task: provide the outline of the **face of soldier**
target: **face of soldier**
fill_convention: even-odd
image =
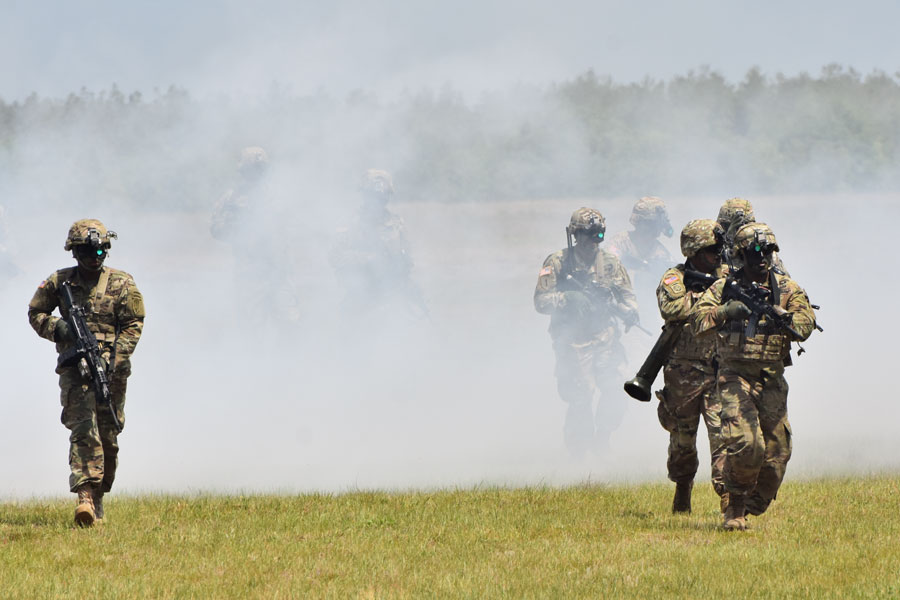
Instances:
[[[390,198],[390,193],[385,191],[369,190],[365,190],[363,194],[365,205],[371,208],[378,209],[382,209],[386,207]]]
[[[605,233],[599,230],[576,230],[574,233],[574,239],[576,251],[583,255],[592,255],[597,252],[600,243],[603,241]]]
[[[706,273],[710,273],[714,272],[721,262],[721,246],[717,245],[713,245],[699,250],[691,259],[692,265],[700,271]]]
[[[88,273],[98,273],[101,269],[104,261],[107,255],[107,250],[104,248],[99,248],[87,244],[76,246],[73,250],[73,254],[80,268]]]
[[[673,230],[666,217],[655,219],[645,219],[638,221],[635,226],[635,231],[640,235],[645,237],[654,239],[662,235],[670,238],[673,234]]]
[[[772,264],[772,259],[775,248],[771,245],[753,244],[741,251],[745,268],[752,279],[761,280],[768,272]]]
[[[261,180],[264,176],[267,170],[267,163],[260,161],[249,163],[240,167],[240,176],[248,183],[255,183]]]

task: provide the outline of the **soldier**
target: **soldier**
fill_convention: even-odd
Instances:
[[[735,273],[712,284],[697,303],[691,316],[692,330],[698,336],[715,334],[718,365],[717,391],[721,409],[721,442],[724,446],[723,479],[727,494],[724,504],[723,528],[727,530],[746,530],[745,514],[761,515],[776,496],[792,451],[791,430],[787,414],[787,383],[784,377],[785,366],[790,363],[791,342],[806,340],[815,327],[815,315],[805,292],[797,283],[773,270],[773,255],[779,248],[772,230],[763,223],[748,223],[736,232],[734,245],[744,266]],[[745,303],[733,298],[726,301],[726,285],[762,291],[782,322],[762,317],[754,335],[748,336],[745,319],[753,314]]]
[[[338,231],[338,237],[330,261],[340,284],[344,288],[343,312],[359,317],[378,311],[392,310],[416,319],[428,316],[428,311],[419,288],[412,277],[413,264],[402,218],[387,208],[395,192],[390,174],[384,170],[369,169],[363,175],[358,188],[361,204],[354,223],[349,227]]]
[[[250,146],[242,149],[238,164],[238,181],[235,187],[227,191],[218,201],[211,219],[210,231],[215,239],[232,242],[243,230],[242,226],[246,218],[244,213],[248,211],[254,203],[258,202],[257,196],[264,191],[264,179],[268,169],[269,158],[264,149],[258,146]]]
[[[657,275],[674,262],[673,257],[658,239],[662,235],[671,238],[674,232],[669,220],[665,205],[659,197],[648,196],[640,198],[634,205],[629,221],[634,228],[630,231],[622,231],[611,238],[609,251],[616,255],[631,274],[647,274],[655,283]]]
[[[722,277],[721,252],[724,241],[724,229],[714,220],[692,220],[681,231],[680,244],[686,262],[666,270],[656,291],[660,313],[667,326],[682,329],[664,369],[665,388],[657,393],[659,399],[658,414],[661,425],[670,434],[667,466],[669,479],[677,484],[673,502],[672,512],[691,512],[691,495],[694,477],[699,465],[696,443],[700,415],[704,418],[709,438],[713,487],[720,497],[724,495],[721,468],[724,457],[720,441],[719,407],[716,392],[715,340],[709,337],[697,338],[691,333],[689,319],[692,308],[709,285],[709,280],[684,275],[697,272],[716,278]]]
[[[210,230],[213,237],[230,245],[234,256],[234,272],[237,304],[242,316],[242,321],[259,335],[260,325],[266,333],[282,330],[285,325],[296,324],[301,317],[297,288],[294,244],[300,236],[293,229],[295,222],[287,208],[279,206],[275,193],[268,184],[269,157],[263,148],[256,146],[243,148],[238,163],[238,182],[218,200],[211,219]]]
[[[595,450],[602,451],[606,449],[610,435],[619,425],[624,415],[625,406],[618,383],[621,378],[620,368],[625,362],[624,349],[620,341],[621,333],[615,318],[619,318],[627,328],[637,322],[637,305],[628,274],[617,258],[599,247],[605,236],[605,220],[597,210],[583,207],[573,212],[567,232],[568,248],[552,254],[544,261],[534,293],[534,306],[539,313],[551,315],[550,332],[556,357],[556,373],[559,395],[568,405],[564,428],[564,438],[569,451],[576,457],[581,457],[593,442]],[[595,396],[600,394],[600,400],[594,416]]]
[[[75,521],[79,526],[90,526],[104,517],[103,498],[113,485],[117,467],[119,425],[124,425],[124,408],[127,379],[131,372],[131,356],[140,338],[145,314],[143,298],[130,274],[103,265],[112,241],[118,236],[94,218],[75,221],[69,230],[64,249],[71,250],[78,265],[56,271],[40,284],[29,304],[28,315],[31,326],[41,337],[56,342],[57,352],[61,353],[70,348],[75,340],[73,331],[64,319],[69,317],[60,300],[60,285],[69,281],[75,305],[83,307],[88,328],[97,340],[108,378],[115,417],[107,404],[99,401],[88,377],[83,376],[76,365],[58,365],[63,425],[70,430],[69,485],[71,491],[78,494]],[[51,314],[59,306],[63,319]]]

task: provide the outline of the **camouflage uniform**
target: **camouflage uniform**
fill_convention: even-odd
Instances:
[[[243,149],[238,163],[239,181],[235,187],[226,191],[216,204],[210,222],[210,232],[215,239],[228,243],[233,251],[237,302],[243,321],[252,326],[272,325],[279,328],[286,323],[296,323],[300,317],[296,258],[292,242],[299,237],[299,232],[291,230],[295,222],[288,210],[279,206],[264,178],[268,163],[268,156],[262,148],[254,146]]]
[[[625,362],[625,352],[620,340],[621,332],[613,317],[623,315],[627,322],[636,319],[637,305],[628,274],[616,256],[597,247],[592,260],[585,264],[574,248],[560,250],[547,257],[540,272],[534,295],[534,306],[539,313],[551,315],[550,332],[556,357],[556,377],[560,396],[568,405],[564,431],[567,446],[574,455],[581,455],[593,441],[599,450],[604,449],[610,435],[621,424],[626,404],[621,398],[621,368]],[[581,281],[590,289],[591,309],[588,316],[574,314],[567,305],[566,293],[575,289],[573,281]],[[602,224],[601,214],[593,209],[581,208],[572,217],[573,226],[586,216],[596,215]],[[599,393],[600,400],[594,416],[594,400]]]
[[[749,514],[761,515],[776,496],[792,452],[791,433],[787,412],[788,385],[783,375],[785,366],[790,363],[790,342],[806,340],[815,327],[815,314],[803,289],[789,277],[775,273],[769,265],[768,287],[772,304],[787,310],[792,327],[800,334],[799,340],[792,340],[789,333],[762,319],[756,336],[746,338],[743,320],[728,320],[723,300],[723,290],[727,279],[720,279],[707,290],[696,304],[691,319],[693,332],[697,335],[714,334],[718,364],[717,391],[721,405],[722,442],[726,449],[723,470],[724,483],[732,503],[738,498]],[[754,235],[764,236],[777,249],[774,236],[766,224],[750,223],[738,230],[735,240],[738,247]],[[744,273],[739,272],[735,276],[739,281]]]
[[[330,261],[339,283],[344,291],[343,306],[345,314],[360,316],[369,314],[374,310],[398,310],[407,316],[418,317],[427,316],[427,309],[420,290],[412,278],[413,265],[403,219],[386,207],[394,191],[390,175],[385,171],[370,169],[364,174],[360,187],[363,202],[354,222],[350,227],[339,230]]]
[[[75,303],[83,307],[88,326],[100,345],[101,354],[108,364],[109,386],[118,421],[124,426],[125,420],[124,409],[127,379],[131,372],[131,358],[142,332],[145,310],[142,296],[130,274],[103,265],[96,281],[85,280],[77,267],[64,268],[53,273],[40,284],[29,304],[28,315],[30,325],[43,338],[56,342],[57,353],[69,348],[69,343],[56,335],[61,319],[51,313],[59,307],[63,317],[69,316],[61,307],[59,292],[61,282],[70,281]],[[119,449],[118,432],[106,403],[98,403],[90,380],[82,378],[76,366],[57,368],[61,392],[62,424],[70,430],[69,487],[74,493],[85,484],[91,484],[102,494],[110,490],[115,479]],[[72,229],[102,226],[97,220],[81,220]]]
[[[708,433],[711,458],[711,477],[715,491],[722,497],[725,491],[722,476],[723,450],[720,440],[719,406],[716,389],[715,341],[708,337],[699,339],[691,333],[689,319],[692,309],[707,287],[702,285],[687,286],[684,276],[686,269],[698,270],[692,263],[692,256],[700,249],[721,243],[724,232],[714,220],[695,220],[686,225],[681,236],[681,248],[688,260],[664,272],[657,290],[657,297],[660,313],[667,327],[678,327],[682,330],[663,371],[665,386],[657,395],[659,399],[658,414],[660,423],[670,435],[667,466],[669,479],[680,484],[692,484],[699,465],[696,443],[699,421],[702,414]],[[725,272],[725,267],[719,266],[714,275],[720,278]],[[685,510],[690,511],[690,492],[688,487]]]

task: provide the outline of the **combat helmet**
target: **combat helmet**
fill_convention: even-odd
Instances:
[[[238,169],[241,174],[246,177],[257,177],[263,174],[268,166],[269,159],[267,153],[262,147],[256,146],[249,146],[242,149],[238,162]]]
[[[690,221],[683,229],[680,238],[680,245],[682,253],[685,257],[690,258],[703,248],[722,244],[724,240],[724,229],[719,223],[711,219],[698,219]]]
[[[104,226],[102,222],[96,219],[82,219],[73,223],[69,230],[65,243],[64,250],[71,250],[77,246],[88,245],[98,249],[102,248],[108,250],[111,246],[111,239],[117,239],[117,235],[114,231],[110,231]]]
[[[577,233],[587,233],[591,238],[595,238],[601,242],[603,241],[605,234],[605,220],[602,214],[594,208],[582,207],[573,212],[567,231],[569,235],[574,235]]]
[[[736,224],[739,228],[743,224],[755,222],[755,218],[752,205],[748,200],[739,197],[735,197],[725,201],[720,208],[716,221],[726,229]]]
[[[633,226],[637,227],[639,223],[657,223],[664,235],[671,237],[673,233],[665,204],[659,197],[651,196],[646,196],[639,199],[634,206],[629,221]]]
[[[742,250],[747,250],[755,252],[765,251],[769,249],[776,251],[780,251],[774,234],[768,225],[763,223],[752,222],[744,225],[737,231],[734,242],[736,247]]]
[[[391,175],[387,171],[376,169],[367,169],[364,173],[360,180],[358,188],[360,192],[388,197],[394,193],[394,189]]]

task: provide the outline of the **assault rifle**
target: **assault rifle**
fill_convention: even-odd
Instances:
[[[733,277],[727,277],[722,296],[723,303],[733,299],[742,302],[750,309],[751,313],[747,318],[744,332],[746,337],[752,337],[756,335],[759,322],[762,317],[779,328],[791,334],[796,341],[803,337],[790,325],[790,315],[779,315],[769,300],[770,290],[754,282],[743,285]]]
[[[108,406],[117,432],[121,432],[122,426],[117,417],[110,390],[108,377],[102,359],[98,342],[88,327],[82,306],[75,304],[69,281],[64,281],[60,286],[60,295],[62,302],[62,307],[68,314],[66,321],[74,337],[74,343],[73,347],[61,353],[58,359],[58,368],[67,367],[76,364],[79,372],[84,379],[90,378],[94,389],[96,402],[98,406],[103,402]]]
[[[590,273],[585,271],[580,277],[574,267],[574,245],[572,244],[573,232],[571,227],[566,226],[568,252],[562,267],[562,281],[558,284],[561,290],[579,291],[591,298],[595,305],[606,307],[625,324],[626,328],[634,327],[648,335],[653,334],[641,325],[639,320],[631,321],[625,318],[622,312],[609,289],[600,285],[595,280],[586,278]]]
[[[624,389],[628,395],[640,401],[647,402],[651,399],[651,387],[660,370],[669,358],[684,328],[684,321],[677,321],[665,325],[656,342],[635,377],[624,384]],[[693,291],[702,291],[706,289],[717,280],[717,276],[690,269],[685,267],[683,281],[685,286]]]

